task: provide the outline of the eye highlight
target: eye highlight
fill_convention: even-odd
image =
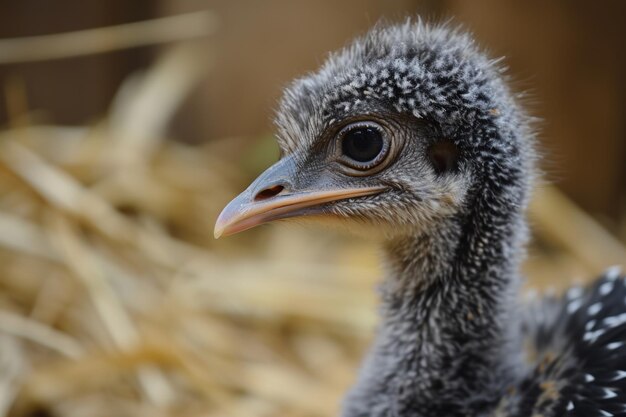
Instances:
[[[373,122],[362,122],[350,125],[343,129],[339,135],[341,155],[341,161],[351,167],[360,170],[368,170],[378,165],[384,160],[389,148],[388,142],[384,136],[382,128]]]

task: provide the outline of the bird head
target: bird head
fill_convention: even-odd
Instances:
[[[526,123],[504,83],[497,62],[488,60],[478,51],[470,37],[456,30],[410,22],[400,25],[376,28],[338,53],[331,55],[320,70],[295,81],[286,90],[276,114],[277,136],[281,151],[281,159],[261,175],[223,210],[216,223],[215,236],[232,234],[271,221],[293,218],[333,220],[353,228],[357,225],[391,238],[426,230],[437,230],[444,219],[463,217],[471,211],[524,206],[531,159]]]

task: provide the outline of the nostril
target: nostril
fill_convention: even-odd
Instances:
[[[264,189],[255,195],[254,200],[256,201],[260,201],[268,199],[273,197],[281,193],[284,189],[284,187],[280,185],[277,185],[272,187]]]

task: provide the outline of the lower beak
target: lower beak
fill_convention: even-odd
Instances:
[[[304,210],[320,206],[325,203],[351,198],[376,194],[382,192],[386,187],[362,187],[357,188],[337,189],[314,191],[306,191],[291,193],[282,191],[268,198],[263,192],[255,193],[251,192],[249,188],[229,203],[223,210],[217,220],[214,231],[215,238],[234,234],[271,221],[321,212],[314,210]],[[264,190],[276,190],[276,184]]]

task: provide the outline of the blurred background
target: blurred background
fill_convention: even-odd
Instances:
[[[283,226],[263,227],[229,239],[213,240],[212,227],[221,208],[279,155],[272,136],[271,116],[283,87],[294,77],[315,69],[327,55],[383,18],[394,22],[415,15],[464,25],[495,56],[506,56],[515,91],[528,91],[527,107],[539,118],[543,176],[530,211],[534,237],[525,267],[530,288],[558,291],[572,282],[584,282],[610,265],[626,263],[626,25],[626,3],[616,0],[594,5],[581,1],[346,0],[342,1],[239,0],[82,1],[44,2],[25,0],[0,4],[0,416],[334,416],[376,325],[377,248],[372,244],[325,231]]]

